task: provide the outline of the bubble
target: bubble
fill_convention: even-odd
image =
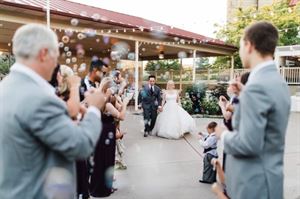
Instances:
[[[100,41],[99,37],[98,39],[97,37],[96,42],[99,43]]]
[[[98,60],[99,59],[98,56],[94,55],[92,58],[92,60],[93,62]]]
[[[105,140],[105,145],[109,145],[110,144],[110,140],[108,139]]]
[[[80,14],[81,16],[86,17],[87,16],[87,12],[85,11],[81,11]]]
[[[73,30],[71,29],[67,29],[66,31],[65,29],[65,34],[66,36],[71,37],[73,34]]]
[[[124,65],[120,62],[119,61],[116,65],[116,66],[117,69],[121,69],[123,66]]]
[[[78,49],[77,50],[77,56],[79,57],[83,57],[85,54],[85,50],[82,48]]]
[[[79,24],[79,20],[75,18],[71,19],[71,25],[73,26],[77,26]]]
[[[193,43],[196,44],[197,42],[197,40],[195,39],[193,39]]]
[[[120,42],[116,42],[112,47],[112,51],[114,51],[118,53],[120,57],[120,58],[124,58],[126,54],[127,55],[128,54],[130,47],[126,42],[122,42],[122,41]]]
[[[144,31],[144,27],[142,26],[140,26],[139,29],[140,31]]]
[[[86,63],[82,63],[79,68],[78,71],[80,72],[84,72],[86,69]]]
[[[80,40],[84,39],[85,38],[86,38],[85,34],[81,33],[78,33],[77,38]]]
[[[135,58],[135,53],[132,52],[128,54],[128,59],[130,60],[134,60]]]
[[[155,69],[158,70],[160,69],[160,64],[156,64],[158,65],[155,65]]]
[[[167,37],[165,33],[163,31],[163,27],[161,27],[155,26],[157,27],[152,27],[152,31],[150,33],[152,36],[158,39],[163,39]]]
[[[47,175],[46,178],[44,186],[44,192],[47,198],[72,198],[74,190],[72,180],[73,182],[71,173],[67,170],[63,168],[58,167],[54,167],[49,170]]]
[[[141,93],[142,97],[147,97],[147,94],[143,89]],[[144,122],[145,124],[145,121]]]
[[[105,172],[105,182],[107,187],[112,187],[114,174],[114,167],[109,167]]]
[[[113,139],[114,137],[114,133],[113,132],[109,132],[108,135],[109,139]]]
[[[65,46],[64,49],[65,52],[69,51],[69,47],[67,46]]]
[[[104,16],[103,16],[100,18],[102,22],[107,22],[108,20],[108,18]]]
[[[174,37],[174,41],[179,41],[179,38],[178,37]]]
[[[95,22],[96,21],[100,20],[100,15],[96,13],[95,12],[92,16],[92,18]]]
[[[178,58],[182,59],[187,57],[187,53],[183,51],[180,51],[178,54]]]
[[[110,38],[107,36],[103,36],[103,43],[105,44],[109,44]]]
[[[108,65],[110,64],[110,59],[107,57],[106,56],[103,60],[104,63]]]
[[[117,61],[121,59],[121,58],[120,54],[116,51],[112,51],[110,54],[111,58],[113,61]]]
[[[185,40],[184,39],[180,39],[180,43],[183,44],[185,44]]]
[[[77,58],[76,57],[72,57],[71,61],[74,63],[78,62],[77,61]]]
[[[72,56],[72,52],[70,51],[69,50],[66,54],[67,57],[71,57]]]
[[[144,48],[142,48],[142,51],[145,52],[147,50]]]
[[[160,46],[156,46],[156,49],[160,49]]]
[[[68,44],[70,40],[68,36],[66,36],[66,35],[62,37],[62,42],[66,44],[67,42]]]
[[[64,43],[63,42],[59,42],[59,48],[63,48],[64,47]]]
[[[169,79],[168,78],[168,77],[165,73],[163,76],[164,81],[165,80]]]
[[[96,34],[96,30],[94,29],[85,29],[84,32],[87,37],[94,37]]]
[[[70,64],[71,62],[70,58],[67,58],[66,60],[66,64]]]

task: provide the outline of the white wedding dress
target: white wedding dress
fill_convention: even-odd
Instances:
[[[177,97],[178,95],[176,91],[175,93],[171,94],[166,93],[165,96],[166,103],[163,107],[163,111],[157,116],[157,118],[154,129],[152,130],[152,134],[157,136],[166,138],[171,139],[178,139],[182,137],[186,133],[195,133],[196,131],[196,126],[195,121],[177,102]]]

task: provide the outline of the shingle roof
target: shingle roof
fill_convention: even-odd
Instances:
[[[152,31],[158,27],[164,34],[175,37],[186,39],[193,41],[204,42],[208,44],[220,46],[235,47],[227,44],[220,40],[210,38],[202,35],[177,28],[138,17],[120,13],[100,8],[82,4],[69,1],[65,0],[51,0],[50,10],[56,14],[66,16],[70,16],[84,18],[92,21],[94,16],[100,17],[99,22],[114,25],[121,27],[128,28],[141,28],[145,31]],[[3,0],[3,3],[7,5],[14,6],[22,7],[23,8],[44,11],[46,7],[46,1],[36,0]]]

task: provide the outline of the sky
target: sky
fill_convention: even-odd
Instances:
[[[104,0],[70,0],[72,1],[118,12],[131,15],[140,17],[158,22],[175,27],[180,28],[206,36],[215,37],[213,32],[217,29],[213,27],[215,23],[221,24],[225,24],[226,20],[227,0],[172,0]]]

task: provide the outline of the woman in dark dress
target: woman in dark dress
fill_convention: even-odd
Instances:
[[[125,98],[123,102],[121,111],[119,111],[112,105],[113,91],[112,87],[113,85],[113,79],[109,77],[105,77],[101,82],[99,89],[104,93],[105,93],[108,100],[105,106],[104,110],[101,111],[102,115],[101,119],[103,125],[102,132],[98,141],[94,154],[94,166],[93,171],[91,175],[90,190],[90,195],[94,197],[108,197],[113,191],[113,186],[112,188],[114,172],[115,157],[116,137],[115,139],[116,132],[116,128],[115,119],[124,120],[125,116],[126,109],[129,99]]]

